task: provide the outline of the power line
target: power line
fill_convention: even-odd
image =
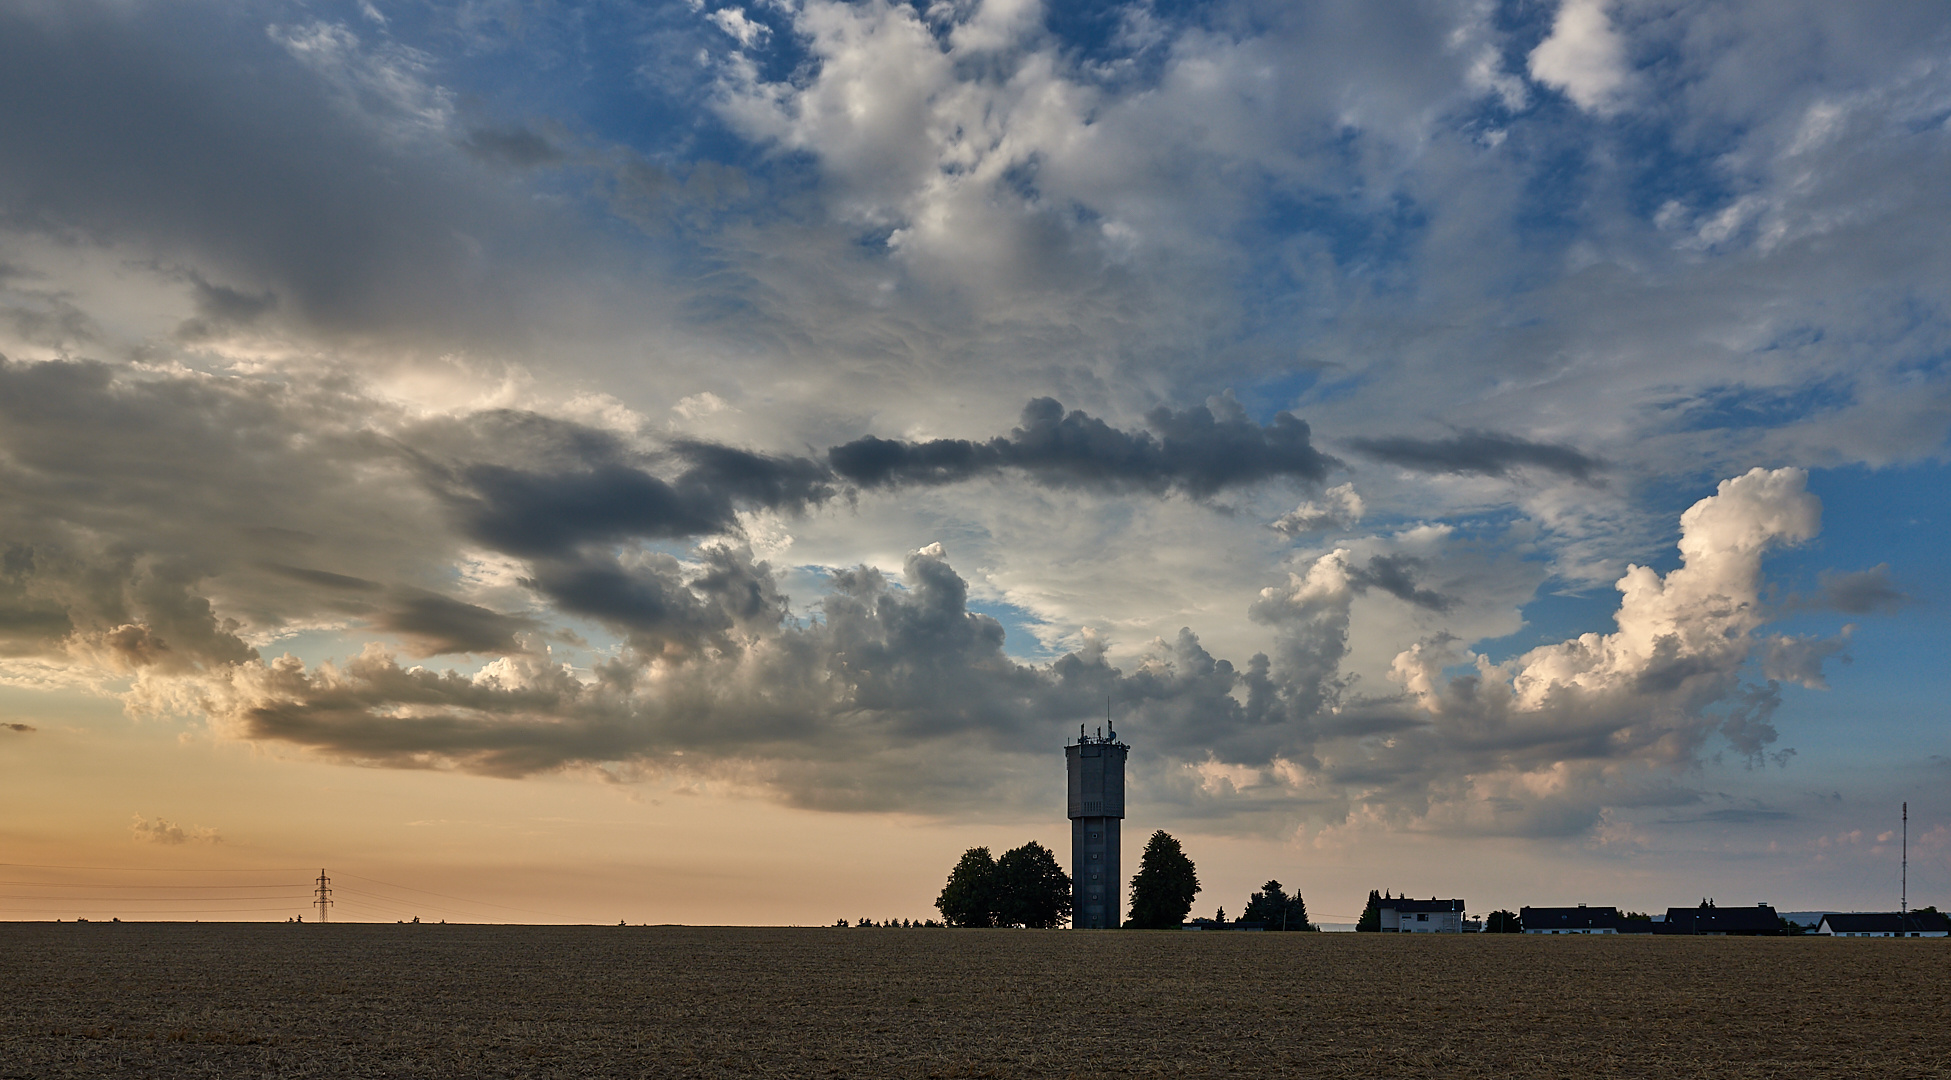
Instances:
[[[367,903],[375,906],[390,907],[402,913],[416,915],[425,910],[471,919],[482,918],[478,914],[444,906],[377,894],[371,894],[354,891],[347,893],[342,887],[339,891],[342,896],[347,895],[362,898],[358,902]]]
[[[0,900],[58,901],[88,903],[201,903],[213,900],[223,901],[236,900],[269,900],[302,899],[305,894],[287,894],[205,897],[107,897],[67,896],[40,894],[0,894]]]
[[[473,900],[448,894],[439,893],[342,872],[340,877],[366,881],[393,888],[456,900],[466,903],[548,916],[552,918],[568,918],[556,913]]]
[[[47,881],[0,879],[0,887],[78,890],[77,895],[0,893],[7,911],[27,913],[58,910],[15,906],[12,900],[78,905],[170,905],[232,901],[309,899],[321,921],[329,921],[330,908],[342,901],[376,912],[392,911],[412,916],[430,911],[467,920],[493,921],[470,908],[482,907],[571,921],[560,913],[483,901],[344,872],[337,876],[367,883],[380,888],[456,902],[467,907],[459,909],[428,900],[357,889],[335,901],[334,897],[346,891],[321,869],[318,878],[306,885],[289,882],[184,883],[161,882],[137,883],[69,880]],[[299,868],[260,868],[232,869],[0,863],[0,868],[47,869],[117,873],[278,874],[293,872]],[[176,915],[222,910],[285,910],[272,908],[194,909],[171,907],[153,913]],[[188,895],[125,895],[130,890],[157,893],[183,893]],[[87,896],[86,892],[115,890],[114,896]]]
[[[237,914],[269,911],[290,912],[290,907],[255,907],[253,908],[225,908],[191,909],[163,912],[131,913],[138,914],[164,915],[173,916],[207,914]],[[75,913],[73,908],[9,908],[10,912],[65,914]],[[90,912],[94,915],[109,914],[105,912]]]
[[[0,886],[93,888],[98,889],[239,889],[268,888],[294,888],[309,889],[309,884],[282,885],[273,883],[209,884],[182,884],[160,883],[129,884],[90,882],[55,882],[12,880],[0,880]]]
[[[144,867],[111,867],[49,864],[27,864],[0,862],[0,867],[18,867],[25,868],[145,872],[194,873],[271,873],[306,872],[309,868],[288,867],[228,869],[218,868]]]

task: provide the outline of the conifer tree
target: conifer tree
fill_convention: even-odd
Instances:
[[[1181,926],[1191,909],[1194,896],[1201,888],[1194,865],[1184,853],[1179,841],[1160,829],[1151,836],[1141,857],[1140,869],[1131,882],[1130,917],[1124,925],[1128,928],[1151,929],[1175,929]]]
[[[1377,891],[1371,889],[1365,909],[1360,918],[1356,927],[1357,932],[1380,932],[1380,909],[1382,898]]]

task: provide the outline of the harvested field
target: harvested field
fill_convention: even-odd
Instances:
[[[705,1077],[758,1076],[1051,1077],[1123,1075],[1256,1077],[1951,1077],[1951,945],[1948,941],[1147,933],[831,929],[71,923],[0,925],[0,1077]]]

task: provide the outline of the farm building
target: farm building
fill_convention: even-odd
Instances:
[[[1951,937],[1951,918],[1938,912],[1833,913],[1824,915],[1815,931],[1817,935],[1854,937]]]
[[[1574,907],[1523,907],[1519,913],[1524,933],[1533,934],[1615,934],[1619,932],[1622,919],[1618,910],[1613,906],[1591,907],[1581,904]]]
[[[1772,936],[1787,933],[1782,921],[1771,905],[1759,904],[1752,907],[1719,908],[1705,901],[1701,906],[1694,908],[1669,908],[1665,922],[1654,925],[1653,933],[1712,936]]]
[[[1443,899],[1417,900],[1399,898],[1382,900],[1379,910],[1381,932],[1422,933],[1461,933],[1463,928],[1464,901],[1460,899]]]

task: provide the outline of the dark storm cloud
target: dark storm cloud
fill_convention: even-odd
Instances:
[[[799,511],[832,495],[826,468],[806,459],[776,457],[715,445],[687,443],[673,449],[686,466],[668,481],[639,465],[599,460],[582,469],[536,471],[494,464],[471,464],[458,470],[456,493],[472,536],[508,553],[529,556],[558,556],[584,543],[637,539],[673,539],[734,530],[741,507]]]
[[[627,655],[598,667],[596,681],[584,683],[541,657],[517,656],[492,680],[404,667],[374,648],[335,672],[308,672],[294,660],[239,670],[209,707],[249,737],[295,743],[347,760],[402,767],[452,767],[508,777],[597,762],[709,770],[738,761],[765,761],[773,792],[798,804],[839,809],[885,809],[908,806],[924,787],[959,805],[996,794],[997,780],[960,776],[924,748],[956,741],[966,752],[992,754],[1038,748],[1051,737],[1048,710],[1062,699],[1048,674],[1008,659],[996,620],[967,610],[967,586],[934,551],[918,552],[908,560],[905,589],[866,567],[836,573],[815,621],[786,620],[783,602],[752,583],[772,578],[770,568],[741,551],[719,550],[700,573],[685,575],[671,566],[660,585],[689,599],[658,598],[706,625],[742,627],[743,642],[734,648]],[[716,607],[719,620],[696,615]]]
[[[22,723],[15,722],[3,723],[0,727],[18,733],[26,733],[33,732],[37,730],[34,726]]]
[[[538,572],[534,580],[582,614],[619,604],[656,608],[661,588],[626,587],[615,568],[576,564],[570,555],[583,545],[638,539],[669,540],[736,531],[741,508],[801,512],[834,498],[836,480],[872,487],[943,483],[1007,469],[1021,471],[1042,482],[1158,491],[1176,488],[1198,495],[1278,476],[1318,481],[1334,461],[1311,448],[1306,425],[1284,413],[1265,428],[1236,413],[1218,418],[1205,406],[1150,415],[1159,436],[1126,433],[1048,399],[1035,399],[1012,434],[981,443],[949,439],[916,444],[867,437],[832,449],[825,464],[805,457],[764,454],[700,440],[676,440],[654,454],[631,449],[614,434],[515,410],[499,410],[427,427],[413,443],[427,448],[433,481],[460,514],[471,537],[513,555],[565,562]],[[1377,565],[1375,585],[1426,605],[1435,600],[1402,584],[1402,568]],[[634,601],[599,596],[607,588],[636,593]],[[500,460],[463,460],[475,454]]]
[[[524,127],[494,128],[490,126],[471,129],[460,144],[469,154],[485,161],[525,168],[559,161],[563,154],[544,137]]]
[[[319,570],[272,563],[261,563],[260,568],[282,577],[329,589],[359,592],[374,592],[385,588],[380,583],[356,577]]]
[[[19,363],[0,359],[0,599],[0,652],[45,655],[75,648],[113,667],[186,670],[247,660],[256,654],[237,636],[244,618],[264,627],[315,616],[319,578],[302,571],[258,571],[261,565],[288,568],[306,536],[333,535],[340,545],[334,560],[358,562],[381,549],[406,562],[426,545],[373,535],[414,516],[388,488],[405,470],[385,468],[379,447],[344,430],[348,412],[368,422],[382,411],[374,402],[349,402],[341,391],[303,390],[298,383],[163,376],[129,367],[78,361]],[[218,616],[205,589],[209,577],[248,568],[265,589],[240,581],[227,593],[228,612]]]
[[[940,439],[917,443],[868,436],[831,449],[827,457],[838,477],[866,488],[945,484],[1012,469],[1047,485],[1110,489],[1182,490],[1198,497],[1225,489],[1280,477],[1318,483],[1338,462],[1311,446],[1309,425],[1288,413],[1278,413],[1270,425],[1255,424],[1236,404],[1222,401],[1219,415],[1205,405],[1177,411],[1161,407],[1146,415],[1153,432],[1127,433],[1081,411],[1066,412],[1057,400],[1037,397],[1024,408],[1020,425],[1007,436],[981,441]]]
[[[1458,599],[1418,585],[1417,573],[1426,568],[1426,562],[1413,556],[1401,555],[1386,556],[1378,555],[1370,558],[1365,567],[1351,571],[1349,575],[1350,584],[1358,588],[1375,588],[1414,605],[1439,613],[1449,612],[1455,605]]]
[[[1685,817],[1675,817],[1662,820],[1659,824],[1667,825],[1690,824],[1732,824],[1739,825],[1776,822],[1796,819],[1796,815],[1783,811],[1760,809],[1722,809]]]
[[[198,277],[194,277],[195,302],[200,314],[210,320],[236,324],[249,324],[276,307],[277,301],[276,295],[268,292],[248,293],[222,285],[214,285]]]
[[[400,590],[400,595],[371,619],[375,627],[411,638],[421,656],[457,653],[503,654],[524,651],[515,634],[541,629],[535,619],[505,614],[422,590]]]
[[[1909,602],[1909,596],[1897,588],[1890,577],[1888,564],[1880,564],[1868,570],[1844,573],[1825,572],[1821,577],[1823,604],[1837,611],[1850,614],[1868,614],[1896,610]]]
[[[1533,468],[1556,473],[1581,481],[1592,481],[1604,463],[1567,445],[1535,442],[1511,435],[1489,432],[1466,432],[1444,439],[1419,439],[1407,437],[1352,438],[1348,444],[1367,457],[1418,472],[1504,476],[1515,468]]]
[[[748,551],[712,545],[697,553],[704,571],[692,575],[675,557],[664,554],[639,555],[627,561],[612,553],[586,552],[570,558],[536,560],[532,575],[523,581],[563,612],[595,619],[624,634],[641,653],[688,651],[708,643],[721,651],[735,651],[740,645],[729,635],[762,633],[780,624],[787,616],[789,605],[765,563],[754,563]]]
[[[272,307],[325,332],[417,334],[437,330],[455,340],[507,339],[520,296],[482,256],[519,248],[532,255],[553,241],[521,235],[540,210],[488,185],[471,186],[442,159],[459,156],[438,132],[442,97],[421,78],[410,54],[328,24],[267,29],[262,5],[80,3],[0,5],[0,139],[0,202],[14,227],[113,242],[169,265],[197,266],[200,315],[184,336],[197,339],[222,322],[247,323]],[[535,147],[503,137],[500,152],[533,154]]]

